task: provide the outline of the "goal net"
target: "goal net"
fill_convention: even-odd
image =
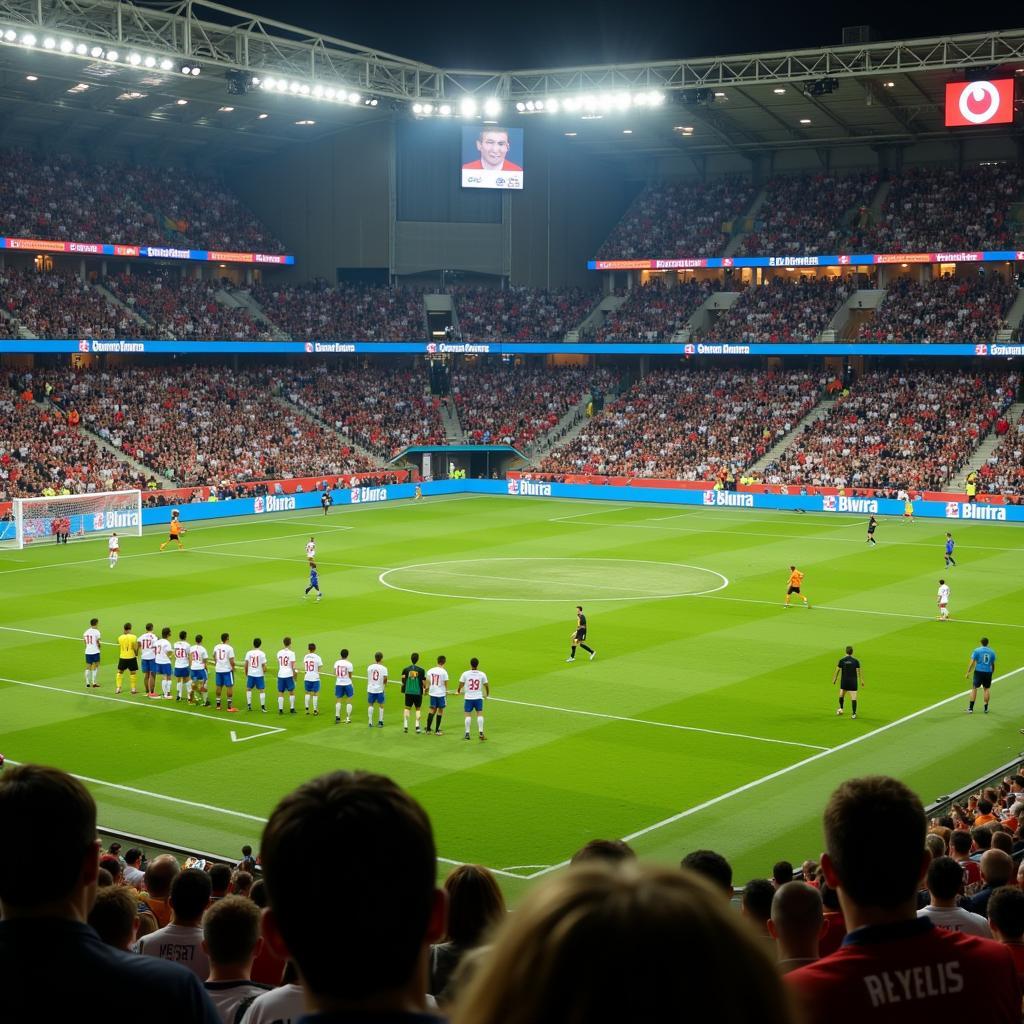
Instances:
[[[66,530],[70,541],[109,534],[114,531],[122,535],[142,536],[141,491],[137,489],[77,495],[13,499],[11,520],[0,522],[0,547],[22,548],[31,543],[56,542],[57,531]]]

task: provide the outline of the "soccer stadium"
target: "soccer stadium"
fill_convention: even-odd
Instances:
[[[458,59],[435,63],[377,12],[376,39],[331,34],[348,17],[328,7],[4,0],[0,15],[0,1016],[190,1022],[512,1022],[653,1020],[680,1015],[680,981],[717,993],[709,1010],[736,1024],[865,1024],[970,1012],[996,1023],[1021,1022],[1024,984],[1024,30],[836,29],[830,45],[779,44],[719,25],[705,55],[530,64],[453,39]]]

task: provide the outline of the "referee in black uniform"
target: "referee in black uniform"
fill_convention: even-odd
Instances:
[[[582,608],[582,606],[576,606],[577,621],[577,625],[571,636],[572,639],[570,655],[565,662],[574,662],[577,647],[581,647],[585,651],[589,652],[591,661],[596,657],[596,651],[586,644],[587,628],[587,620]]]
[[[845,697],[848,692],[851,697],[852,718],[857,719],[857,697],[858,689],[864,685],[861,675],[861,668],[859,660],[853,657],[853,646],[847,646],[845,656],[838,660],[832,681],[833,685],[840,679],[840,692],[836,714],[840,717],[843,713]]]

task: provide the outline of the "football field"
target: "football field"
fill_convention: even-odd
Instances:
[[[843,778],[870,772],[895,773],[929,801],[1013,758],[1024,741],[1024,531],[1006,524],[954,523],[958,566],[943,569],[944,520],[880,521],[875,550],[865,544],[864,520],[846,516],[460,495],[427,500],[226,520],[189,529],[183,550],[158,551],[163,531],[123,539],[118,567],[108,569],[105,538],[0,552],[0,751],[11,761],[53,763],[87,780],[98,801],[102,826],[234,857],[244,841],[257,845],[262,823],[280,795],[314,774],[342,767],[387,773],[412,792],[431,814],[443,863],[477,862],[497,871],[511,899],[593,837],[626,837],[643,856],[672,863],[698,846],[718,849],[735,863],[737,882],[767,874],[776,859],[800,860],[820,853],[820,814],[829,791]],[[272,660],[287,633],[299,658],[313,640],[328,667],[346,646],[360,678],[379,649],[394,681],[415,649],[427,667],[446,654],[452,689],[474,655],[490,679],[485,742],[463,740],[462,698],[449,697],[444,736],[403,734],[400,688],[389,685],[384,729],[367,728],[365,680],[357,677],[352,724],[334,724],[333,680],[325,671],[319,718],[304,716],[300,674],[296,715],[279,716],[273,675],[268,668],[267,714],[246,712],[241,668],[234,714],[114,694],[115,642],[124,622],[203,633],[208,650],[228,631],[239,663],[256,635]],[[982,634],[998,652],[991,715],[965,715],[965,670]],[[858,719],[835,716],[834,666],[848,643],[864,667]],[[104,639],[100,689],[84,688],[82,633],[95,615]],[[584,605],[596,658],[566,663],[577,604]],[[305,542],[314,534],[324,600],[306,599]],[[791,563],[803,569],[811,608],[782,606]],[[951,622],[935,621],[938,578],[951,584]]]

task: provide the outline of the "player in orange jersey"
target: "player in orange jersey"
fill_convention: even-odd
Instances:
[[[184,546],[180,537],[184,531],[180,521],[178,510],[172,512],[169,530],[169,536],[168,540],[160,544],[161,552],[169,542],[173,541],[177,543],[179,550],[182,550]]]
[[[801,593],[802,582],[804,578],[804,573],[800,571],[792,564],[790,567],[790,574],[787,591],[785,599],[785,607],[789,607],[791,597],[794,593],[800,596],[806,608],[810,607],[806,596]]]

